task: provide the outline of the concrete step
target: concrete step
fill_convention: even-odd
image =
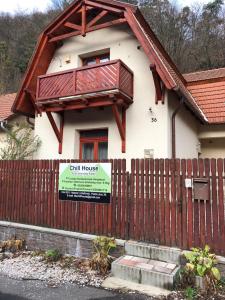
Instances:
[[[180,264],[181,252],[181,250],[177,248],[168,247],[164,246],[161,246],[153,244],[141,243],[133,241],[129,241],[125,243],[125,252],[127,255],[136,256],[149,259],[162,261],[165,262],[172,263],[178,265]]]
[[[141,284],[154,286],[165,289],[172,289],[174,285],[175,277],[176,274],[179,269],[176,264],[168,263],[160,261],[152,260],[144,258],[126,255],[119,258],[113,262],[112,267],[112,275],[119,278],[133,282]]]

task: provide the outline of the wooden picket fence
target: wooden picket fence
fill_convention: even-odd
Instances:
[[[131,168],[129,172],[125,160],[116,159],[110,161],[112,165],[112,195],[110,204],[103,204],[83,202],[65,201],[58,200],[58,186],[59,162],[79,162],[75,160],[0,161],[0,220],[16,222],[93,234],[111,236],[124,239],[131,239],[187,249],[193,246],[203,246],[208,243],[217,254],[225,255],[225,216],[224,212],[225,186],[225,160],[205,159],[181,160],[161,159],[149,160],[139,159],[131,161]],[[193,188],[185,188],[185,182],[186,178],[207,178],[209,183],[209,200],[194,199]]]

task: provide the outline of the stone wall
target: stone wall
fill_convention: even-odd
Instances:
[[[85,257],[83,258],[91,257],[93,251],[92,242],[96,237],[95,235],[91,235],[65,231],[53,229],[34,226],[20,224],[7,222],[0,222],[0,241],[11,239],[15,237],[18,239],[23,239],[26,243],[27,250],[42,250],[57,249],[63,254],[74,255],[78,257]],[[111,254],[116,257],[123,255],[124,251],[123,249],[124,243],[122,240],[117,240],[117,248]]]

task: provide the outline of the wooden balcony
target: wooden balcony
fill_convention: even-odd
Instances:
[[[51,111],[57,111],[61,110],[81,108],[81,105],[94,106],[103,106],[104,103],[110,99],[111,103],[116,101],[120,101],[121,105],[128,105],[132,103],[133,95],[133,73],[120,59],[108,62],[64,71],[45,75],[38,77],[36,96],[36,104],[46,110],[52,108]]]

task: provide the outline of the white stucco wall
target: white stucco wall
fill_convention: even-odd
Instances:
[[[201,153],[200,157],[203,158],[224,158],[225,156],[225,124],[220,124],[222,125],[201,125],[199,128],[199,137],[201,144]]]
[[[208,139],[202,139],[201,142],[201,153],[200,157],[203,158],[225,158],[225,138],[212,138]]]
[[[134,73],[134,103],[127,109],[126,134],[126,153],[122,154],[121,149],[121,141],[117,127],[110,108],[101,111],[96,109],[89,109],[79,113],[72,111],[65,112],[65,123],[64,132],[63,151],[62,155],[58,155],[58,143],[53,131],[47,118],[44,113],[41,117],[36,118],[35,127],[36,134],[42,139],[42,145],[37,155],[37,158],[78,158],[79,146],[79,130],[86,129],[108,128],[109,134],[109,145],[108,158],[144,158],[144,149],[154,149],[154,157],[168,157],[169,150],[168,119],[168,106],[160,104],[155,105],[155,90],[152,75],[149,69],[150,63],[142,49],[138,49],[139,44],[131,31],[126,27],[113,27],[88,33],[86,37],[79,36],[71,38],[65,41],[63,46],[57,50],[47,72],[50,73],[78,67],[81,63],[80,56],[88,53],[92,53],[104,49],[110,49],[110,60],[120,59],[129,66]],[[70,56],[71,63],[68,64],[64,61]],[[152,118],[157,119],[157,122],[152,122]],[[149,111],[150,106],[152,112]]]
[[[183,106],[176,116],[176,155],[177,158],[198,158],[198,144],[199,146],[198,130],[200,123],[192,113],[184,106]],[[172,147],[171,143],[172,139],[172,115],[175,110],[179,104],[177,95],[174,93],[169,93],[168,101],[169,113],[169,120],[168,129],[170,137],[169,142],[169,147],[170,151],[168,156],[171,157]]]

